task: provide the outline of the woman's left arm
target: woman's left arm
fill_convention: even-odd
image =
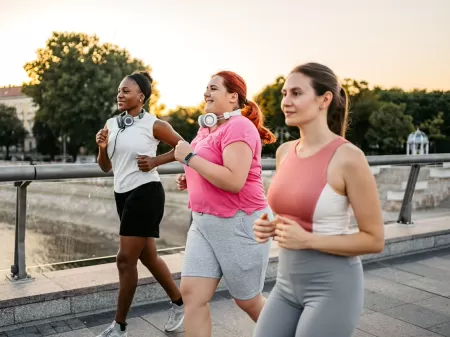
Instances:
[[[172,147],[173,149],[166,153],[156,156],[157,157],[138,156],[138,166],[145,171],[148,171],[156,167],[175,161],[174,150],[175,147],[179,141],[183,141],[183,139],[173,128],[168,122],[160,120],[156,120],[153,126],[153,136],[160,141]]]
[[[343,176],[349,201],[359,227],[359,232],[353,234],[343,235],[326,235],[314,234],[306,232],[297,224],[291,220],[283,218],[279,218],[280,224],[278,224],[279,230],[276,234],[282,236],[277,241],[283,241],[280,246],[288,244],[294,249],[312,249],[335,255],[350,256],[355,256],[382,252],[384,248],[384,226],[381,208],[375,179],[365,156],[363,152],[356,148],[348,147],[343,155],[347,156],[345,162],[343,169]],[[295,240],[290,238],[295,236]]]
[[[230,144],[225,147],[222,154],[223,165],[219,165],[211,162],[197,155],[191,158],[187,165],[196,171],[213,185],[223,190],[233,193],[238,193],[244,186],[248,176],[251,166],[253,153],[249,145],[241,140]],[[177,160],[183,163],[185,157],[193,151],[191,146],[186,142],[179,142],[175,150],[175,155]]]
[[[382,252],[384,248],[384,226],[382,213],[377,188],[376,181],[365,156],[361,150],[349,146],[345,151],[347,156],[343,169],[343,176],[349,201],[359,228],[359,232],[348,235],[333,236],[317,235],[312,242],[312,248],[321,251],[328,253],[347,256],[351,256]]]

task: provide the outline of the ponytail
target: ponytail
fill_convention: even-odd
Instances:
[[[238,106],[241,111],[242,115],[249,119],[256,127],[258,131],[263,144],[271,144],[276,142],[276,138],[273,133],[268,130],[264,125],[264,116],[257,104],[246,99],[247,91],[246,84],[242,77],[235,73],[230,71],[222,71],[217,73],[212,77],[219,76],[223,79],[223,83],[226,88],[228,93],[238,93]]]
[[[264,116],[261,111],[257,104],[251,101],[246,100],[243,108],[241,109],[242,115],[249,119],[256,127],[258,131],[263,144],[271,144],[276,142],[276,138],[274,134],[268,129],[263,125],[264,120]]]
[[[331,131],[345,138],[346,133],[348,126],[348,98],[347,94],[345,90],[341,85],[338,89],[339,93],[336,97],[333,97],[332,103],[330,106],[331,109],[329,109],[327,118],[329,127]]]

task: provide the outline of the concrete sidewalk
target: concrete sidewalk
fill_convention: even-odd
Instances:
[[[357,331],[354,337],[427,337],[450,336],[450,247],[446,249],[371,263],[365,265],[365,308]],[[29,337],[33,336],[74,337],[94,337],[109,325],[114,316],[114,312],[107,312],[88,316],[69,317],[59,320],[41,322],[17,329],[0,332],[0,337]],[[229,296],[227,291],[217,293],[211,304],[213,323],[213,337],[251,337],[254,323],[239,310]],[[132,309],[129,320],[129,337],[147,337],[184,336],[182,328],[176,333],[163,333],[163,326],[167,317],[168,302],[137,307]],[[269,283],[263,292],[267,297],[274,283]]]

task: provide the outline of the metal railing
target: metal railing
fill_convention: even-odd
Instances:
[[[91,178],[106,177],[113,177],[113,172],[106,173],[102,171],[97,164],[55,164],[51,165],[36,165],[10,166],[0,167],[0,182],[13,182],[17,190],[14,263],[11,267],[11,280],[23,280],[31,277],[26,273],[25,252],[25,239],[26,221],[27,187],[33,181],[57,180]],[[367,159],[370,166],[388,165],[411,165],[411,168],[398,219],[398,223],[405,224],[411,224],[412,200],[418,176],[421,166],[429,164],[440,164],[446,162],[450,162],[450,154],[433,154],[429,155],[421,155],[413,156],[401,155],[367,156]],[[176,163],[171,163],[162,166],[157,169],[160,174],[175,174],[184,172],[182,164]],[[263,170],[275,171],[275,159],[262,159]]]

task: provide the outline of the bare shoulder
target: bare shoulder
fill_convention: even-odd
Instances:
[[[164,128],[171,127],[170,123],[167,122],[167,121],[159,119],[156,119],[154,123],[154,129],[155,127],[158,128]]]
[[[296,140],[292,140],[281,144],[277,149],[276,152],[276,160],[277,168],[278,168],[280,164],[292,147],[296,142]]]
[[[277,158],[282,157],[284,157],[292,147],[296,141],[294,140],[292,141],[288,141],[283,143],[277,148],[276,152],[276,156]]]
[[[170,123],[164,120],[158,119],[156,119],[153,125],[153,129],[154,133],[163,133],[172,132],[173,129]]]
[[[369,169],[369,165],[366,157],[363,151],[352,143],[346,143],[339,147],[336,152],[335,156],[338,164],[346,173],[352,174],[352,172],[358,171],[366,169]]]

